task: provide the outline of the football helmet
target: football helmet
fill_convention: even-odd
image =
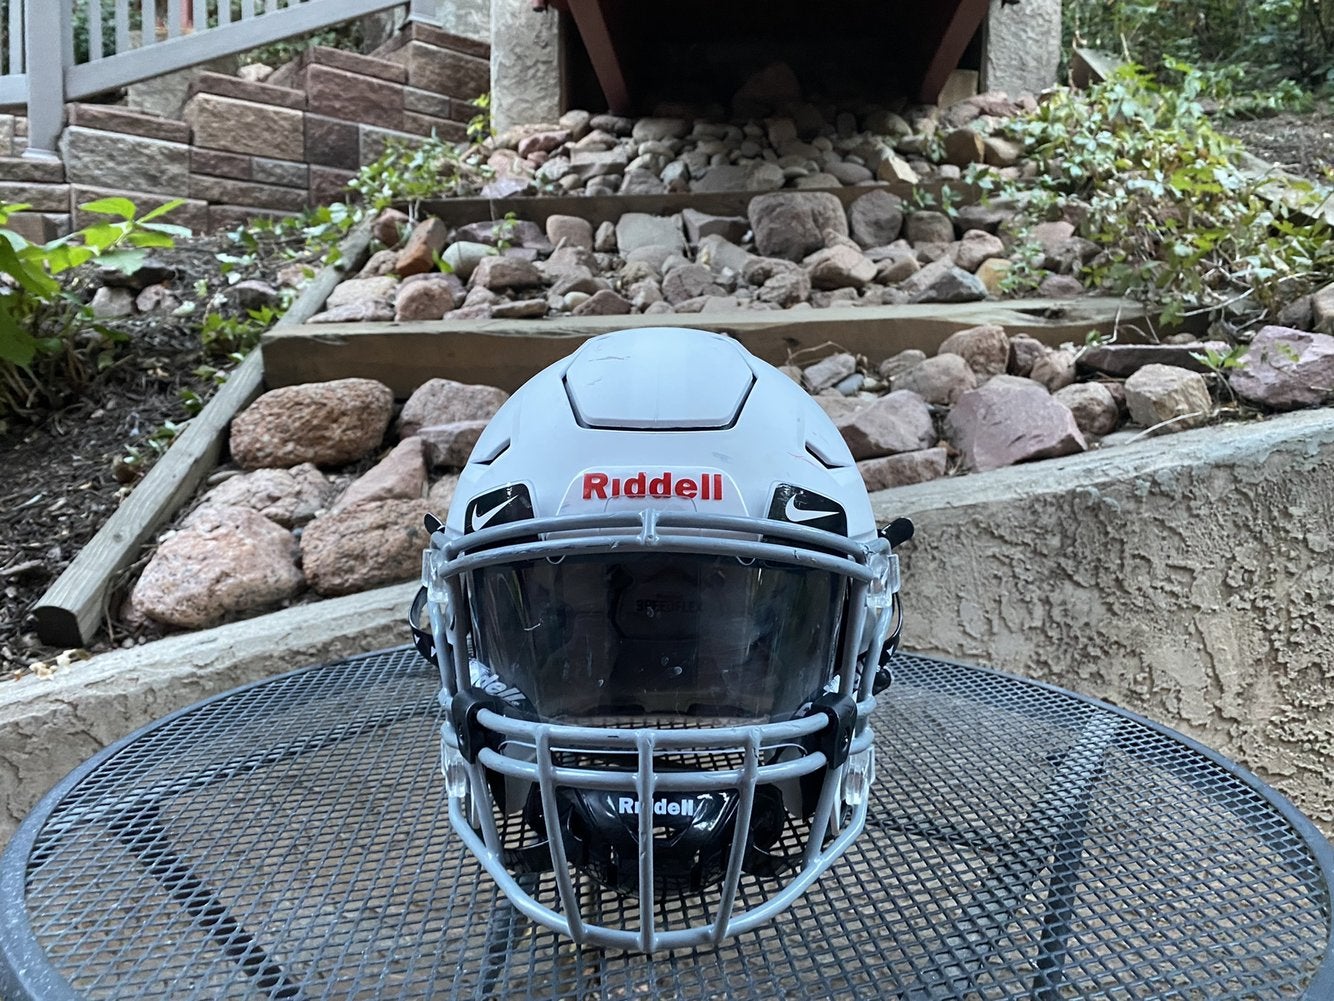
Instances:
[[[432,536],[412,617],[419,648],[439,665],[443,711],[441,755],[453,828],[521,913],[584,944],[643,952],[715,944],[774,918],[830,867],[864,827],[875,759],[868,717],[898,631],[898,564],[887,535],[878,534],[862,478],[840,434],[819,405],[787,376],[723,335],[685,329],[647,327],[597,336],[517,389],[486,427],[461,474],[447,520],[426,519]]]

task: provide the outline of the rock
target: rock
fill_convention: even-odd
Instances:
[[[448,424],[464,421],[489,421],[509,397],[507,392],[492,386],[462,383],[444,378],[433,378],[424,383],[413,392],[403,407],[395,428],[401,439],[417,435],[424,426]]]
[[[240,507],[253,510],[274,523],[289,529],[305,522],[332,500],[335,488],[313,464],[304,463],[289,469],[277,468],[260,469],[230,477],[208,491],[201,500],[197,509],[184,520],[183,527],[193,527],[199,510]]]
[[[459,479],[459,474],[446,473],[430,486],[426,502],[426,511],[436,515],[443,521],[452,503]]]
[[[618,193],[622,195],[652,195],[663,194],[667,192],[667,184],[661,180],[655,171],[631,168],[627,170],[622,180]]]
[[[1321,404],[1334,395],[1334,336],[1275,326],[1266,326],[1256,334],[1241,361],[1241,367],[1232,371],[1229,380],[1234,391],[1244,399],[1273,409],[1288,410]]]
[[[1014,265],[1008,258],[994,257],[984,261],[977,267],[975,274],[989,295],[996,296],[1002,293],[1002,283]]]
[[[682,118],[661,118],[647,117],[636,120],[632,126],[631,136],[636,143],[684,138],[690,130],[689,123]]]
[[[452,284],[442,279],[429,278],[401,285],[398,290],[395,305],[394,319],[400,322],[427,321],[440,320],[446,312],[455,308],[455,295]]]
[[[421,569],[421,553],[430,543],[422,521],[427,506],[421,498],[361,502],[319,517],[304,529],[301,541],[302,564],[311,587],[322,596],[344,595],[418,577]]]
[[[788,308],[808,299],[812,291],[811,278],[803,269],[793,266],[792,270],[777,272],[770,276],[757,291],[755,295],[756,301],[775,305],[782,308]]]
[[[1059,299],[1068,299],[1075,298],[1083,294],[1085,290],[1082,284],[1076,279],[1067,275],[1049,275],[1040,282],[1037,292],[1040,297]]]
[[[690,264],[669,270],[662,279],[661,288],[665,299],[674,305],[704,295],[721,295],[723,291],[714,281],[714,273],[706,266],[699,264]]]
[[[1173,432],[1202,425],[1207,422],[1214,408],[1205,380],[1200,374],[1172,366],[1152,364],[1135,371],[1125,382],[1126,401],[1132,420],[1146,428],[1152,428],[1169,421],[1173,423],[1158,429],[1162,432]]]
[[[1221,340],[1180,344],[1106,344],[1086,348],[1078,359],[1079,367],[1123,379],[1148,364],[1170,365],[1202,373],[1210,369],[1196,357],[1210,350],[1226,355],[1231,346]]]
[[[570,156],[569,173],[576,177],[588,181],[594,178],[614,175],[621,176],[629,164],[629,156],[625,150],[618,148],[599,151],[573,150]]]
[[[1042,342],[1026,334],[1019,334],[1010,338],[1009,354],[1006,370],[1008,374],[1024,377],[1029,377],[1036,362],[1046,356],[1048,349]]]
[[[986,298],[986,289],[976,277],[955,266],[949,257],[944,257],[925,266],[901,283],[899,288],[911,303],[926,302],[951,303],[978,301]]]
[[[843,245],[838,245],[814,252],[805,262],[812,288],[828,290],[844,288],[859,288],[869,284],[876,276],[878,268],[858,251]]]
[[[775,192],[752,199],[749,204],[748,215],[758,254],[799,262],[812,252],[826,246],[825,231],[832,230],[840,236],[848,236],[848,221],[841,204],[835,195],[823,192]]]
[[[665,246],[679,252],[685,249],[685,243],[680,216],[656,216],[643,213],[624,213],[615,225],[617,245],[622,256],[627,256],[636,249],[653,246]]]
[[[135,309],[140,313],[148,313],[159,312],[170,313],[180,307],[180,301],[166,285],[156,284],[147,287],[138,294],[134,300]]]
[[[973,389],[977,384],[976,375],[961,356],[951,354],[941,354],[908,368],[891,379],[892,390],[910,390],[931,404],[942,406],[951,406],[965,393]]]
[[[1028,380],[999,374],[980,387],[963,394],[944,420],[947,437],[960,454],[964,468],[975,471],[986,471],[1030,460],[1074,454],[1086,450],[1087,444],[1070,410],[1058,403],[1040,386]]]
[[[561,115],[558,123],[561,129],[568,131],[573,140],[578,141],[589,133],[591,126],[591,114],[585,110],[572,109]]]
[[[1313,332],[1329,335],[1334,335],[1334,283],[1330,283],[1311,295],[1310,300],[1311,321]]]
[[[892,243],[899,238],[904,216],[902,199],[888,192],[877,190],[858,197],[847,208],[850,236],[863,248],[881,247]]]
[[[396,247],[399,243],[410,222],[408,215],[396,209],[388,208],[379,214],[373,224],[372,233],[375,239],[385,247],[390,248]]]
[[[485,288],[494,292],[543,286],[543,274],[529,261],[507,256],[488,256],[479,261],[470,281],[473,286]]]
[[[378,464],[351,483],[335,502],[331,510],[335,512],[360,503],[394,498],[409,499],[420,499],[426,490],[426,469],[423,439],[414,436],[406,438],[391,450]]]
[[[448,228],[443,221],[435,217],[430,217],[419,223],[412,231],[403,247],[398,253],[394,269],[399,276],[404,277],[436,271],[436,258],[443,250],[447,242]]]
[[[1037,244],[1041,247],[1046,255],[1051,255],[1063,244],[1074,236],[1075,232],[1074,226],[1070,222],[1063,220],[1038,223],[1029,229],[1027,235],[1028,240]]]
[[[916,247],[923,244],[950,243],[955,240],[955,232],[953,223],[949,217],[943,213],[934,211],[916,211],[907,215],[904,230],[905,237],[912,246]]]
[[[925,482],[945,476],[947,464],[947,453],[945,448],[934,447],[921,450],[860,461],[857,465],[867,490],[874,491]]]
[[[492,317],[498,319],[532,319],[544,317],[548,311],[548,304],[545,298],[528,299],[495,303],[491,308]]]
[[[907,161],[894,152],[886,150],[881,157],[876,167],[875,175],[878,179],[892,183],[899,182],[915,185],[920,183],[920,177]]]
[[[282,296],[270,283],[261,280],[249,279],[228,287],[224,292],[225,297],[236,308],[243,311],[271,309],[278,309],[282,303]]]
[[[998,233],[1002,225],[1008,222],[1018,214],[1018,207],[1013,202],[1003,199],[990,199],[985,203],[979,202],[960,206],[957,213],[957,222],[963,231],[977,229],[994,234]]]
[[[629,301],[615,292],[607,289],[599,291],[573,311],[575,316],[598,315],[623,315],[631,312],[631,305]]]
[[[430,425],[421,428],[418,433],[425,445],[427,460],[431,468],[446,468],[461,469],[466,463],[477,441],[487,424],[488,420],[464,420],[454,422]]]
[[[398,279],[390,276],[382,276],[371,278],[346,280],[339,283],[328,296],[325,305],[326,311],[345,305],[381,304],[392,309],[399,283]]]
[[[734,243],[717,234],[709,234],[701,238],[696,256],[696,261],[709,267],[717,273],[729,270],[735,274],[742,274],[753,256]]]
[[[388,426],[393,407],[393,394],[386,385],[370,379],[351,378],[278,388],[265,393],[233,419],[230,435],[231,456],[242,468],[289,467],[309,462],[319,465],[337,465],[358,460],[378,447]]]
[[[1046,266],[1062,275],[1076,275],[1085,264],[1097,256],[1100,250],[1097,244],[1089,240],[1075,236],[1058,245],[1046,258],[1044,262]]]
[[[894,377],[926,360],[926,356],[924,352],[918,349],[905,349],[882,361],[878,368],[878,373],[887,383],[892,381]]]
[[[959,128],[946,133],[944,140],[944,148],[945,162],[962,168],[972,164],[985,162],[987,150],[983,137],[977,132],[968,128]]]
[[[112,319],[132,315],[135,310],[135,293],[129,288],[102,286],[95,291],[91,304],[92,314],[96,319]]]
[[[610,221],[601,222],[595,232],[593,249],[600,253],[615,253],[618,248],[616,240],[616,228]]]
[[[1003,243],[998,237],[983,230],[970,230],[964,233],[954,257],[956,264],[965,271],[976,273],[984,262],[990,259],[1003,259],[1005,248]]]
[[[942,343],[938,350],[939,354],[952,353],[963,357],[980,380],[1006,372],[1010,354],[1010,342],[1003,327],[993,324],[987,324],[955,332]]]
[[[894,245],[889,247],[877,248],[867,251],[868,258],[876,261],[877,269],[875,281],[880,284],[895,285],[902,283],[921,269],[915,253],[903,241],[899,241],[903,246]]]
[[[838,353],[820,360],[804,368],[802,374],[802,381],[809,393],[816,394],[833,386],[841,380],[856,371],[856,357],[849,353]]]
[[[868,183],[874,179],[875,175],[870,169],[860,164],[846,161],[837,161],[828,165],[825,170],[844,186],[854,186]]]
[[[881,397],[838,423],[838,428],[855,459],[868,459],[897,453],[918,451],[933,446],[937,437],[930,411],[925,401],[914,392],[898,390]]]
[[[540,153],[550,153],[558,149],[571,140],[570,132],[563,130],[550,130],[532,133],[520,140],[517,147],[517,151],[520,156],[526,159]]]
[[[1072,351],[1065,348],[1044,352],[1033,364],[1028,377],[1044,386],[1048,391],[1053,393],[1074,383],[1076,378],[1076,354]]]
[[[594,249],[594,238],[593,227],[587,220],[574,216],[556,214],[548,217],[545,228],[546,236],[553,246],[563,243],[568,246],[581,247],[590,251]]]
[[[1101,437],[1114,431],[1119,423],[1120,415],[1116,400],[1104,384],[1099,382],[1074,383],[1062,388],[1052,395],[1055,400],[1070,409],[1081,432],[1086,436]]]
[[[1023,154],[1023,147],[1019,143],[997,136],[983,137],[984,157],[983,163],[1000,168],[1012,166],[1017,163]]]
[[[703,238],[709,236],[718,236],[733,244],[741,243],[749,228],[749,221],[744,216],[722,216],[712,215],[687,207],[681,214],[687,242],[693,246],[698,246]]]
[[[195,512],[192,525],[163,539],[134,588],[132,601],[140,612],[165,625],[191,629],[206,628],[224,621],[228,616],[273,605],[297,595],[305,581],[296,565],[296,545],[291,533],[250,508],[240,507],[215,507]]]
[[[468,281],[481,261],[496,254],[495,248],[484,243],[469,241],[456,241],[448,246],[441,254],[442,260],[461,281]]]
[[[387,322],[395,319],[395,311],[391,305],[379,301],[349,303],[326,310],[311,317],[307,322],[316,324],[335,323]]]

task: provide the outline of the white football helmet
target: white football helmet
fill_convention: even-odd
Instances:
[[[432,533],[413,619],[419,646],[442,672],[442,759],[453,827],[521,913],[584,944],[644,952],[717,943],[774,918],[826,871],[863,829],[874,768],[870,714],[887,649],[898,639],[898,560],[877,530],[861,476],[837,429],[819,406],[786,376],[723,335],[684,329],[651,327],[598,336],[521,387],[491,420],[463,470],[446,523],[427,517]]]

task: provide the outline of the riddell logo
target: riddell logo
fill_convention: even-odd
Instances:
[[[651,477],[647,471],[623,478],[599,472],[584,473],[582,495],[584,500],[598,499],[603,500],[620,497],[665,499],[674,497],[689,500],[720,501],[724,499],[723,476],[718,473],[703,473],[696,476],[684,475],[668,471]]]

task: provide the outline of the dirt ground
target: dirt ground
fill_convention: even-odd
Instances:
[[[198,337],[199,312],[193,317],[152,316],[129,321],[130,347],[115,366],[97,379],[84,396],[33,426],[16,426],[0,434],[0,525],[0,679],[18,677],[53,661],[63,651],[38,644],[31,612],[46,591],[132,488],[117,478],[118,465],[133,447],[151,458],[150,437],[167,421],[180,422],[190,416],[180,393],[187,388],[206,398],[214,384],[193,374],[199,364],[220,362],[205,356]],[[1326,109],[1306,116],[1288,115],[1229,124],[1224,129],[1242,140],[1257,155],[1292,173],[1312,179],[1327,179],[1334,160],[1334,113]],[[177,273],[171,287],[182,300],[194,299],[196,283],[204,279],[214,291],[226,285],[215,253],[228,248],[224,237],[208,237],[185,242],[168,256]],[[278,267],[290,261],[274,248],[245,269],[243,276],[272,278]],[[91,645],[91,653],[136,642],[136,636],[105,632]]]

